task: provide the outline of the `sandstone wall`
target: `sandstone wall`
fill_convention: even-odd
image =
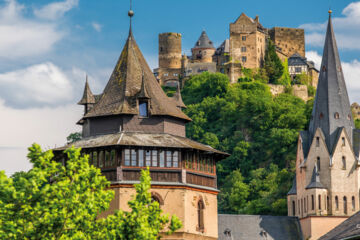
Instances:
[[[163,33],[159,34],[159,68],[181,68],[181,34],[179,33],[174,33],[168,32],[170,33]]]
[[[270,28],[269,34],[271,39],[275,44],[276,46],[280,48],[283,53],[289,57],[295,53],[299,53],[301,56],[305,57],[305,40],[304,29],[294,28],[279,27],[275,27],[271,29]]]

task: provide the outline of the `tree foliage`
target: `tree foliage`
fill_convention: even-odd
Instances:
[[[228,79],[225,84],[226,75],[212,74],[200,74],[185,82],[183,98],[188,108],[184,111],[194,120],[187,125],[187,136],[193,139],[230,153],[231,156],[217,164],[218,184],[222,192],[219,196],[219,210],[226,213],[273,214],[280,215],[286,213],[286,193],[290,188],[295,162],[296,148],[298,133],[308,125],[312,107],[312,102],[306,103],[299,98],[286,93],[273,97],[267,85],[261,81],[241,82],[230,85]],[[266,182],[271,180],[275,187],[266,189]],[[211,86],[207,81],[222,83],[221,87],[217,86]],[[254,194],[253,189],[264,189],[263,194]],[[260,202],[264,202],[266,205],[260,205]],[[258,179],[255,183],[253,179]]]
[[[268,42],[268,46],[265,53],[264,62],[264,68],[266,71],[270,83],[276,83],[277,80],[283,75],[284,69],[284,68],[281,61],[276,52],[276,48],[273,42],[269,39]]]
[[[151,203],[151,197],[148,191],[150,187],[150,177],[148,171],[142,172],[141,182],[135,186],[137,193],[136,198],[128,203],[133,211],[129,212],[118,211],[104,219],[97,219],[99,214],[107,209],[114,195],[112,191],[108,189],[109,183],[97,168],[89,164],[87,155],[81,156],[80,149],[71,148],[65,151],[68,159],[65,166],[53,160],[53,153],[49,151],[43,152],[39,145],[34,144],[29,150],[28,157],[33,165],[32,169],[27,172],[19,172],[10,177],[5,176],[4,172],[0,172],[0,239],[127,239],[135,239],[128,236],[142,236],[136,239],[155,240],[162,229],[167,226],[169,234],[182,226],[177,217],[172,217],[170,224],[167,216],[162,214],[157,203]]]
[[[70,136],[67,136],[67,142],[68,144],[73,143],[82,139],[82,135],[81,132],[75,132],[68,135]]]

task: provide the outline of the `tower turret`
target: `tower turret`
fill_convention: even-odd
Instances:
[[[91,91],[88,81],[88,77],[86,74],[86,81],[84,90],[82,98],[78,103],[80,105],[84,105],[84,115],[88,113],[88,111],[92,108],[96,101],[95,102],[95,98],[92,92]]]
[[[200,62],[212,62],[212,58],[216,50],[214,46],[213,47],[213,43],[209,38],[206,32],[204,31],[203,30],[198,40],[195,44],[194,48],[192,48],[192,57],[193,61]]]

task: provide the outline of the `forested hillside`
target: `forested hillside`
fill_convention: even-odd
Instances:
[[[293,95],[284,93],[276,97],[272,96],[267,85],[259,81],[242,82],[230,85],[227,76],[219,73],[213,74],[206,72],[191,78],[186,83],[181,94],[187,107],[185,111],[193,121],[187,125],[187,137],[211,146],[220,150],[228,152],[231,156],[217,164],[218,184],[221,191],[219,195],[219,213],[235,213],[287,215],[286,195],[291,186],[294,173],[297,137],[299,132],[307,127],[312,107],[312,101],[306,103]]]

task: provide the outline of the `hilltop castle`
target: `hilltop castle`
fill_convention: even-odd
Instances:
[[[182,35],[179,33],[163,33],[159,34],[159,67],[154,69],[154,73],[161,85],[174,86],[181,80],[192,75],[206,71],[211,72],[219,72],[227,74],[232,83],[237,82],[238,78],[242,76],[241,68],[246,68],[255,69],[263,67],[265,53],[267,46],[267,40],[271,39],[274,43],[276,47],[276,52],[282,61],[288,59],[290,76],[294,77],[298,74],[304,73],[310,76],[313,86],[317,86],[318,71],[314,68],[314,63],[306,60],[305,55],[305,43],[304,30],[296,28],[275,27],[268,29],[262,26],[257,16],[253,19],[242,13],[234,23],[230,23],[230,37],[223,42],[218,48],[215,48],[212,42],[204,30],[191,50],[192,54],[191,56],[182,55],[181,41]]]

